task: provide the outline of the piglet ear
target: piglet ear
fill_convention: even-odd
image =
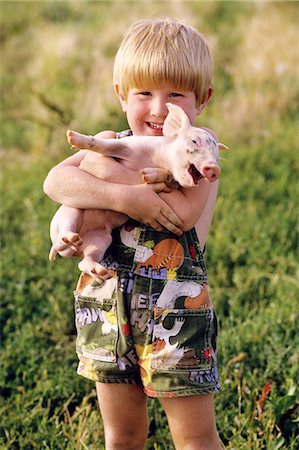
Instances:
[[[167,103],[166,105],[169,111],[163,126],[163,135],[170,137],[176,135],[180,130],[188,128],[191,126],[190,122],[188,117],[181,107],[178,106],[171,103]]]
[[[217,143],[219,151],[224,150],[229,150],[229,147],[228,147],[222,143]]]

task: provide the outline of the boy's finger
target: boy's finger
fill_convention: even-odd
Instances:
[[[183,233],[183,231],[168,220],[163,220],[164,224],[163,222],[164,229],[165,228],[169,231],[179,236],[181,236]]]
[[[153,220],[147,223],[147,225],[151,227],[157,231],[160,232],[166,229],[171,232],[177,235],[182,235],[183,232],[180,228],[175,225],[162,214],[156,219],[158,220]]]
[[[162,192],[166,193],[170,193],[172,190],[172,188],[166,185]]]
[[[159,232],[163,231],[164,228],[163,227],[158,221],[154,220],[153,221],[149,221],[149,222],[145,224],[149,226],[150,226],[150,227]]]
[[[167,186],[164,182],[158,182],[160,183],[155,183],[152,185],[152,189],[157,193],[159,193],[163,191],[164,191]]]
[[[161,213],[161,217],[159,221],[165,228],[174,233],[180,236],[183,232],[182,228],[183,226],[183,221],[174,213],[170,210],[169,209],[167,210],[162,210]]]

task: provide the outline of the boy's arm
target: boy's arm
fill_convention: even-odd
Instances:
[[[177,191],[177,190],[172,191],[171,194],[165,195],[164,193],[160,193],[169,204],[184,221],[184,230],[191,229],[194,225],[202,248],[204,248],[207,239],[210,226],[212,222],[213,215],[217,197],[219,182],[208,183],[205,181],[199,188],[199,190],[190,189]],[[154,183],[163,181],[167,183],[167,185],[177,189],[179,185],[174,180],[168,170],[156,168],[147,168],[142,170],[144,181],[150,183]],[[195,201],[195,206],[193,205],[193,201]]]
[[[196,228],[198,229],[202,226],[201,237],[200,241],[205,241],[207,232],[209,228],[212,219],[218,187],[218,181],[211,183],[206,180],[201,180],[198,186],[199,187],[186,189],[178,188],[180,189],[175,189],[170,193],[166,193],[162,192],[159,194],[180,217],[184,221],[183,230],[185,231],[189,230],[199,223]]]
[[[159,231],[164,227],[177,234],[181,234],[182,221],[172,208],[161,198],[157,194],[165,188],[165,183],[160,183],[149,185],[144,184],[140,185],[121,185],[100,180],[80,169],[79,166],[88,151],[82,150],[57,165],[50,171],[44,183],[44,192],[52,199],[64,205],[81,209],[112,209],[116,211],[121,212],[136,220],[144,223]],[[115,133],[111,132],[106,132],[98,134],[103,138],[111,138],[115,137]]]
[[[212,221],[215,207],[217,198],[219,182],[217,181],[212,183],[208,199],[203,211],[202,212],[200,217],[196,223],[195,227],[200,244],[202,250],[206,243],[208,236],[209,231]]]
[[[201,227],[201,240],[205,242],[207,233],[211,223],[217,196],[218,188],[218,181],[211,183],[205,179],[201,180],[199,185],[195,188],[191,188],[185,189],[179,186],[177,182],[173,178],[171,174],[167,169],[155,168],[146,168],[142,170],[143,178],[146,183],[157,183],[163,181],[169,186],[173,188],[170,193],[161,192],[159,195],[169,204],[182,219],[184,222],[183,230],[186,231],[190,229],[194,226],[199,229]]]

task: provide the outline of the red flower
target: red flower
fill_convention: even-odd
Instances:
[[[257,404],[258,416],[258,420],[261,420],[262,415],[263,411],[264,403],[272,389],[272,384],[270,383],[266,383],[262,388],[262,393],[258,400]]]

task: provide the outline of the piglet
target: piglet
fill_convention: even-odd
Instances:
[[[169,112],[163,127],[163,136],[135,136],[125,137],[120,140],[108,139],[99,139],[91,136],[87,136],[70,130],[67,132],[68,140],[73,149],[88,149],[106,156],[117,158],[127,167],[134,170],[139,170],[146,167],[167,168],[174,178],[183,188],[195,187],[201,178],[205,178],[212,182],[219,178],[221,171],[219,165],[219,150],[228,148],[224,145],[216,142],[210,133],[203,129],[192,126],[185,112],[177,105],[167,103]]]
[[[67,132],[68,141],[74,149],[85,148],[109,158],[98,156],[99,162],[90,164],[87,154],[80,164],[80,168],[106,181],[128,184],[141,183],[140,170],[147,168],[145,172],[144,181],[150,182],[151,168],[166,169],[177,183],[184,188],[196,187],[203,177],[212,183],[219,178],[221,171],[219,165],[219,150],[228,148],[224,145],[216,142],[214,138],[206,130],[192,126],[186,114],[179,106],[169,103],[167,105],[169,112],[163,127],[163,136],[132,136],[119,139],[101,139],[81,134],[71,130]],[[82,258],[79,264],[80,271],[87,273],[100,282],[111,277],[113,272],[103,267],[100,262],[112,241],[111,233],[113,228],[121,226],[129,218],[125,215],[117,212],[101,210],[80,210],[62,205],[52,219],[50,230],[51,238],[53,243],[49,256],[50,261],[54,260],[57,252],[62,256],[78,256]],[[123,180],[123,166],[131,170],[132,176],[127,180]],[[113,170],[109,172],[109,159],[113,159]]]

